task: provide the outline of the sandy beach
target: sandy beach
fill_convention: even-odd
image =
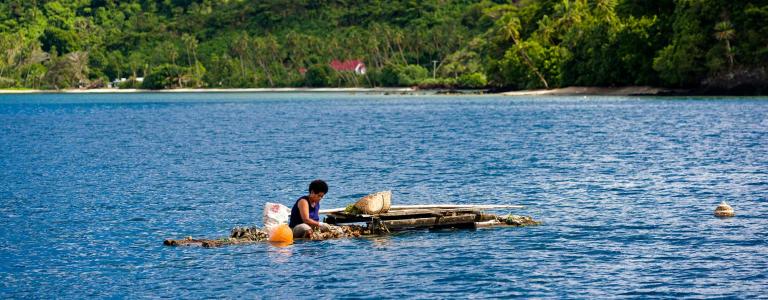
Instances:
[[[509,96],[562,96],[585,95],[621,96],[652,95],[658,95],[669,94],[679,92],[674,90],[647,86],[631,86],[627,87],[570,87],[553,89],[531,90],[524,90],[500,93]]]

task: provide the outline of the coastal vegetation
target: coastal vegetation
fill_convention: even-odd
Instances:
[[[509,90],[582,86],[610,86],[649,85],[680,88],[708,88],[716,90],[746,89],[750,92],[765,92],[768,57],[768,0],[757,1],[639,0],[553,0],[487,1],[449,0],[414,1],[404,0],[351,1],[339,0],[278,0],[256,1],[228,0],[71,0],[8,0],[0,2],[0,88],[54,89],[106,87],[113,82],[117,87],[158,89],[188,87],[211,88],[272,87],[351,87],[418,86],[425,88],[489,88]],[[331,62],[355,61],[365,63],[365,71],[333,68]]]

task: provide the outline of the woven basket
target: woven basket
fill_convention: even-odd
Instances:
[[[383,191],[375,193],[363,197],[356,202],[354,206],[365,214],[375,215],[376,214],[386,213],[390,209],[391,203],[391,198],[392,194],[391,191]]]

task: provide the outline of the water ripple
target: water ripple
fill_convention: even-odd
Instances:
[[[622,97],[544,98],[393,96],[330,94],[230,94],[40,95],[0,95],[0,227],[0,298],[343,298],[358,299],[401,298],[761,298],[768,283],[764,270],[768,267],[768,205],[768,100],[760,98],[701,98],[667,99]],[[162,247],[163,238],[189,236],[224,237],[234,225],[260,225],[264,202],[291,204],[314,178],[325,178],[332,187],[322,206],[339,208],[372,191],[393,189],[395,204],[447,203],[522,204],[545,225],[530,228],[430,231],[413,231],[383,237],[299,243],[283,248],[262,244],[215,249]],[[737,218],[719,220],[711,215],[715,206],[725,199],[737,209]]]

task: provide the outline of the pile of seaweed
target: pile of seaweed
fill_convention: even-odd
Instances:
[[[507,225],[519,227],[526,226],[531,226],[539,225],[543,224],[539,221],[534,220],[531,216],[526,216],[514,215],[510,214],[504,217],[498,217],[497,220]]]
[[[168,239],[164,240],[164,245],[169,246],[199,246],[209,248],[224,246],[228,245],[249,244],[263,242],[267,241],[269,236],[266,230],[258,227],[236,227],[231,230],[229,237],[214,239],[196,239],[190,236],[185,238],[176,240],[172,239]],[[322,240],[359,237],[372,234],[365,226],[351,225],[344,225],[342,226],[333,226],[331,230],[322,232],[319,230],[314,230],[309,239],[312,240]]]

